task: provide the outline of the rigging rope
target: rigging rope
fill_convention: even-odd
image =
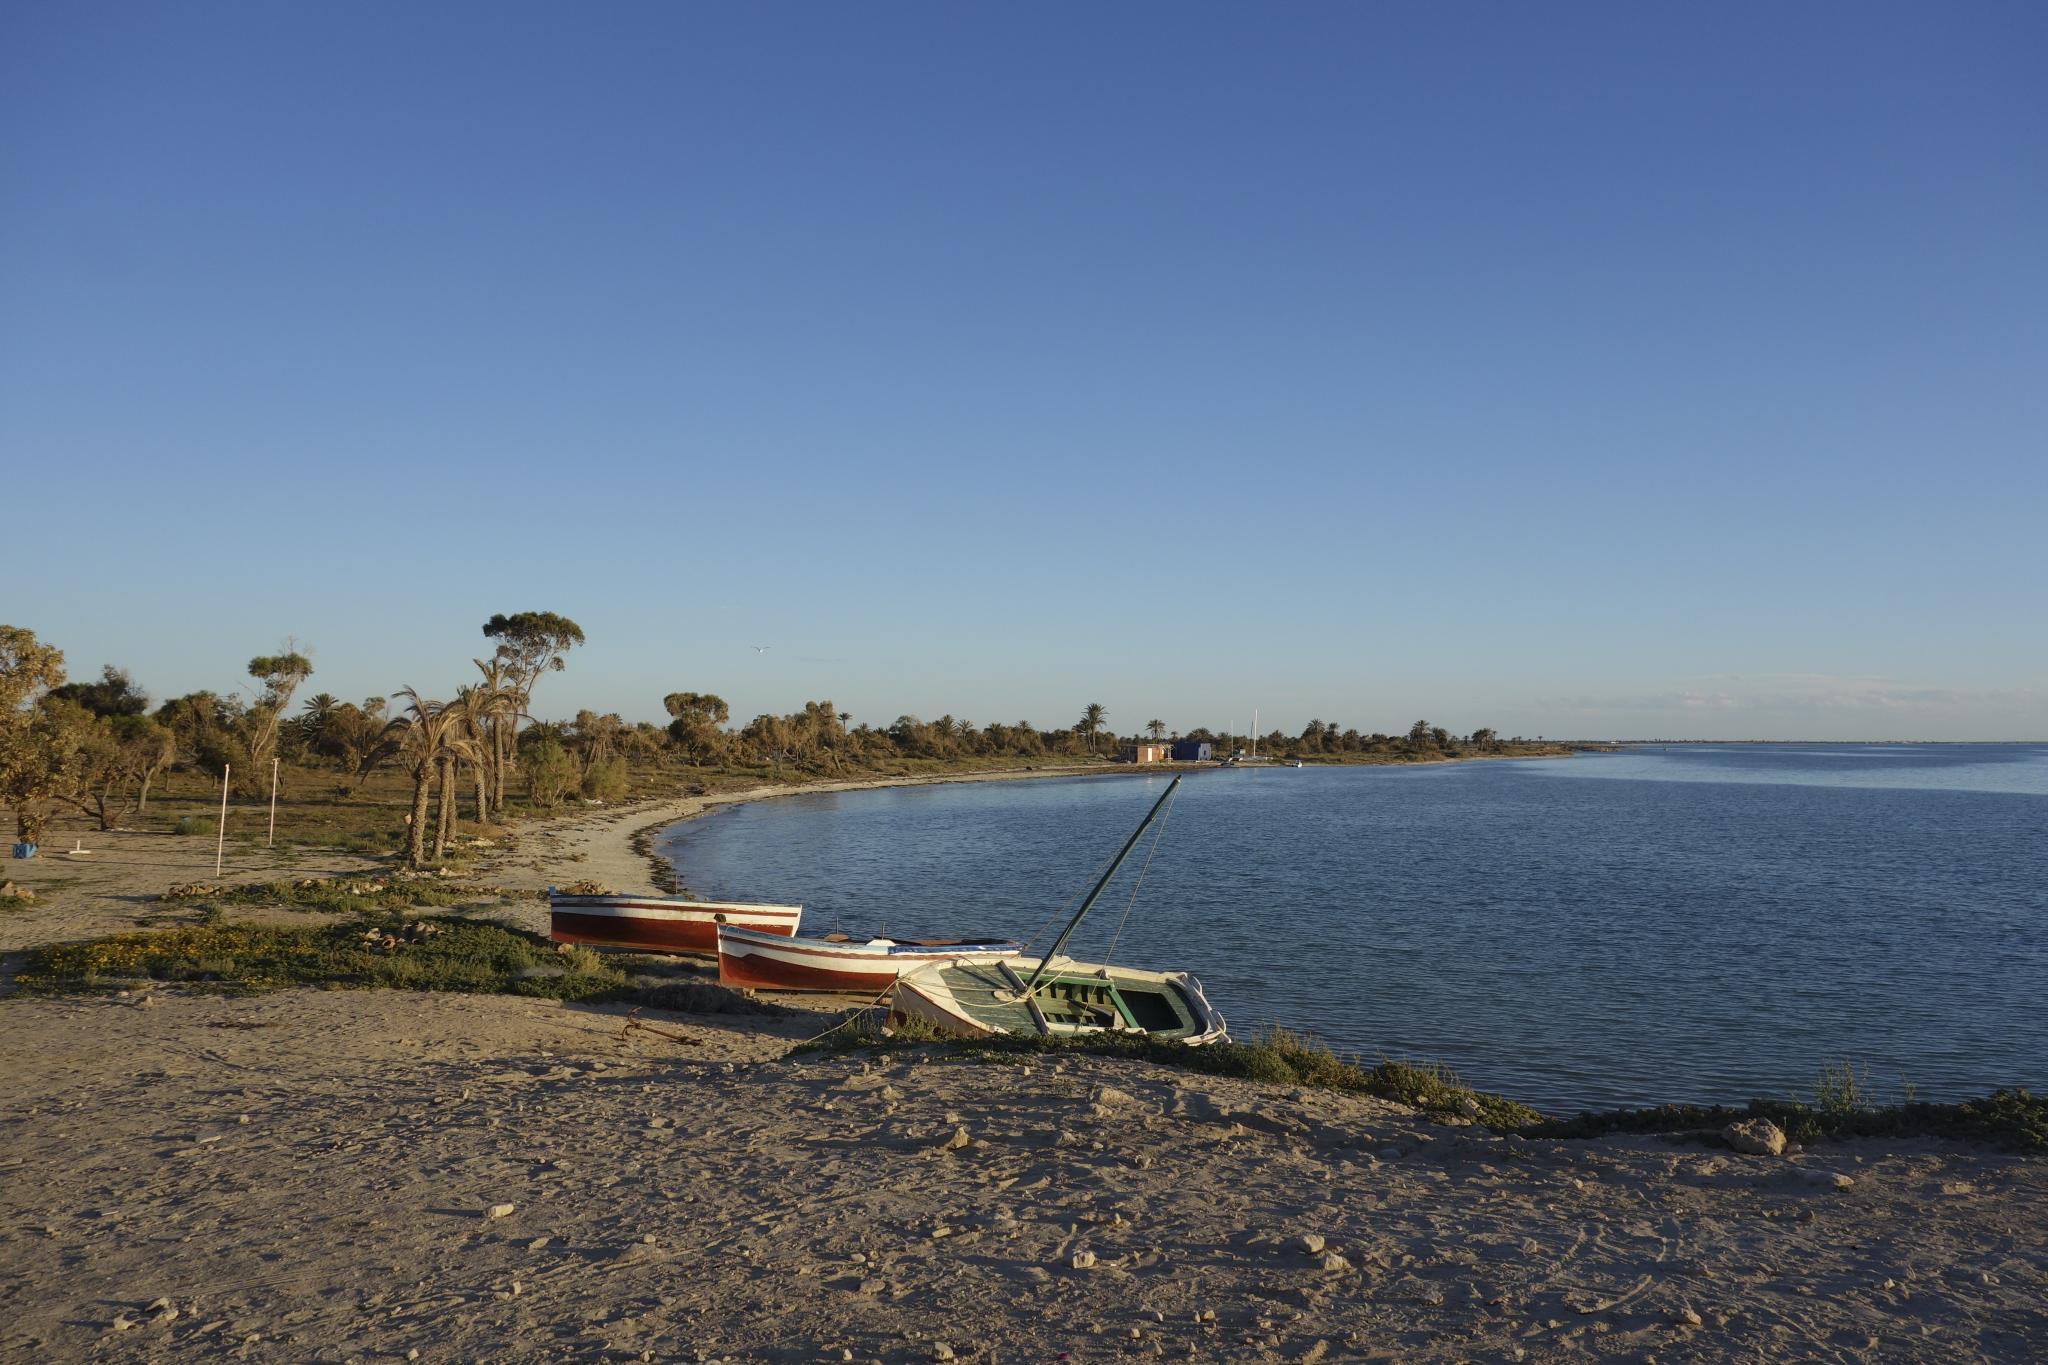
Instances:
[[[1155,829],[1155,835],[1143,864],[1135,880],[1117,929],[1104,955],[1105,966],[1113,963],[1114,954],[1119,942],[1150,864],[1158,849],[1178,793],[1161,813]]]
[[[1021,947],[1025,950],[1054,923],[1064,916],[1066,912],[1085,891],[1085,885],[1071,894],[1068,899],[1048,915],[1026,940],[1022,941]]]

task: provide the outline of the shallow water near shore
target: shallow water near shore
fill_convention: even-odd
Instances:
[[[1075,954],[1195,973],[1241,1038],[1272,1022],[1310,1031],[1342,1051],[1446,1061],[1470,1083],[1552,1110],[1811,1093],[1823,1066],[1853,1062],[1882,1097],[1956,1098],[2004,1085],[2048,1085],[2048,745],[1689,746],[1549,760],[1400,767],[1205,770],[1184,782],[1148,868],[1149,837],[1069,947]],[[1168,779],[1149,776],[966,784],[799,796],[737,807],[671,829],[657,842],[693,891],[709,897],[803,902],[807,932],[1007,933],[1049,942],[1060,910],[1089,886]]]

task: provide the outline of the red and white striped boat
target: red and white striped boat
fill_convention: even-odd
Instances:
[[[556,942],[661,953],[714,956],[718,953],[717,932],[722,925],[731,924],[784,940],[794,935],[802,914],[802,906],[694,901],[682,897],[566,894],[550,888],[550,936]]]
[[[852,993],[873,996],[890,989],[903,974],[933,964],[993,962],[1022,951],[1015,942],[992,940],[855,940],[843,934],[819,936],[781,936],[732,923],[716,925],[719,980],[725,986],[769,990]]]

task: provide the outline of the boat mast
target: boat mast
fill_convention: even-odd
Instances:
[[[1072,919],[1044,955],[1038,967],[1024,984],[1022,994],[1028,999],[1035,984],[1107,886],[1150,824],[1174,793],[1183,779],[1176,775],[1158,801],[1129,837],[1116,857],[1089,893]]]

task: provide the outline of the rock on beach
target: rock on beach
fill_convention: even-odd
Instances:
[[[1782,1130],[1768,1119],[1758,1118],[1729,1124],[1720,1135],[1736,1151],[1752,1155],[1779,1156],[1785,1152],[1787,1140]]]

